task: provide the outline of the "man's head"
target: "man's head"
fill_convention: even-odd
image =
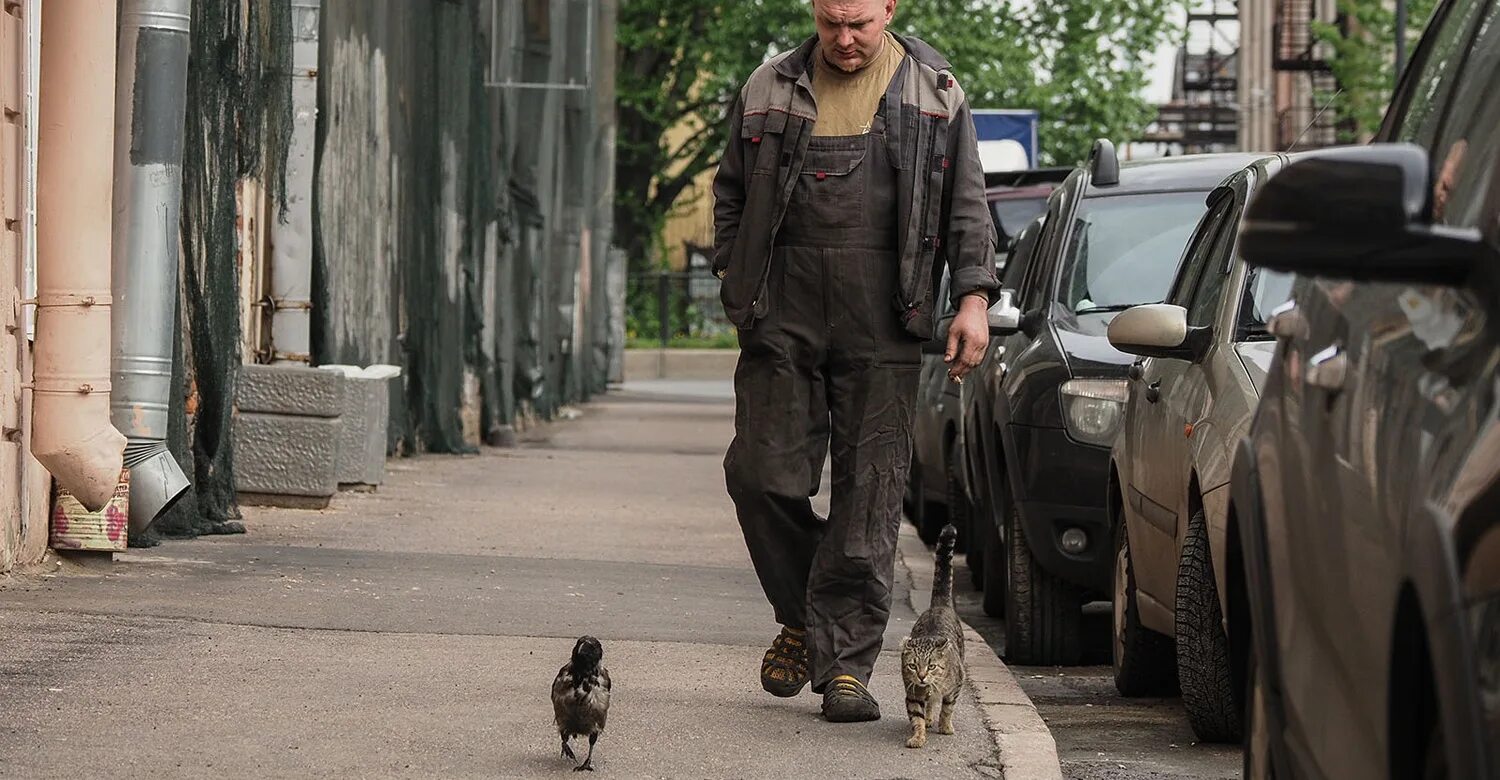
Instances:
[[[893,19],[898,0],[812,0],[812,7],[823,56],[830,65],[846,72],[858,71],[867,65],[880,53],[886,28]]]

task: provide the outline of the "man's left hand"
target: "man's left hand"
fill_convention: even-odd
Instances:
[[[944,358],[949,367],[949,378],[958,382],[983,360],[989,339],[989,333],[987,313],[988,301],[983,294],[966,295],[960,302],[959,309],[950,327]]]

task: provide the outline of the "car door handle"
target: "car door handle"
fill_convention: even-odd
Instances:
[[[1339,346],[1331,346],[1311,357],[1308,364],[1307,379],[1309,384],[1335,393],[1342,390],[1347,379],[1348,367],[1348,357]]]
[[[1145,397],[1147,401],[1154,404],[1160,400],[1160,390],[1161,382],[1158,380],[1148,385],[1145,391]]]

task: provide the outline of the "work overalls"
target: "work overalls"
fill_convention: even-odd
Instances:
[[[903,329],[898,302],[897,174],[887,154],[885,100],[867,136],[813,137],[772,255],[765,316],[740,334],[741,354],[735,376],[736,434],[725,461],[727,481],[757,574],[781,625],[809,629],[813,691],[819,692],[838,675],[850,675],[868,684],[890,614],[895,549],[911,456],[911,428],[920,362],[920,342]],[[831,510],[826,520],[814,513],[810,498],[817,490],[831,444]]]

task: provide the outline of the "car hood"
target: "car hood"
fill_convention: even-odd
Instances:
[[[1236,344],[1235,351],[1240,358],[1247,371],[1258,396],[1262,392],[1276,349],[1276,343],[1272,341],[1257,341]]]
[[[1108,324],[1116,315],[1112,313],[1075,315],[1065,314],[1055,319],[1054,324],[1060,347],[1064,351],[1073,372],[1085,374],[1093,370],[1105,369],[1107,373],[1115,373],[1137,360],[1134,356],[1119,351],[1110,344],[1107,337]]]

